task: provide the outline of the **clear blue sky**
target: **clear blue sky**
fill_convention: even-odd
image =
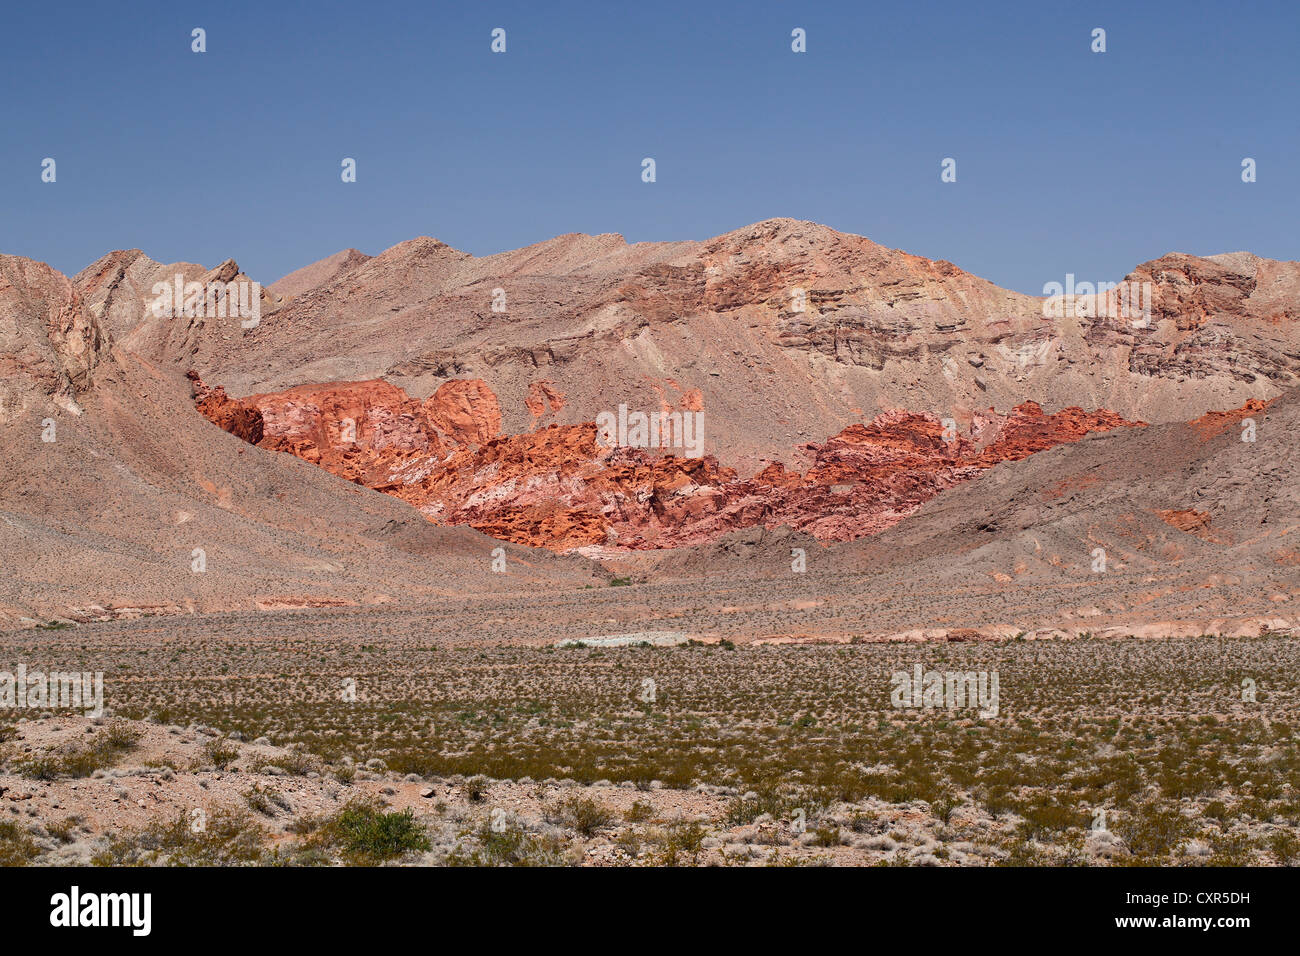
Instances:
[[[3,136],[0,140],[0,251],[38,258],[72,274],[111,249],[138,247],[160,260],[215,264],[230,255],[263,283],[350,245],[372,254],[415,235],[430,235],[479,256],[569,232],[620,232],[631,241],[704,238],[771,216],[811,219],[915,253],[946,259],[1003,285],[1033,294],[1070,271],[1087,281],[1117,280],[1135,264],[1173,250],[1202,254],[1247,249],[1274,258],[1300,260],[1300,2],[1272,2],[811,2],[485,3],[183,2],[8,3],[0,36]],[[1258,182],[1242,184],[1240,163],[1248,155],[1258,162]],[[943,157],[958,159],[956,184],[939,182]],[[342,157],[358,160],[358,182],[340,182]],[[807,29],[807,54],[790,52],[792,28]],[[1092,28],[1106,28],[1108,52],[1090,53]],[[208,53],[191,53],[192,28],[206,28]],[[507,29],[507,53],[489,52],[494,27]],[[57,160],[57,183],[41,183],[41,160]],[[657,161],[657,183],[641,182],[641,159]]]

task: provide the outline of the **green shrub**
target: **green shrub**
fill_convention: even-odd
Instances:
[[[31,834],[14,821],[0,821],[0,866],[25,866],[41,852],[33,840]]]
[[[385,811],[373,803],[363,800],[354,800],[318,829],[314,842],[338,849],[348,863],[370,865],[399,857],[411,852],[428,851],[432,846],[423,826],[414,817],[413,810]]]
[[[1196,828],[1176,809],[1166,809],[1151,803],[1139,804],[1127,819],[1121,820],[1116,829],[1135,856],[1164,857],[1191,836]]]
[[[464,784],[464,789],[468,800],[472,802],[481,802],[487,794],[490,788],[490,781],[485,777],[481,775],[476,775],[467,779]]]
[[[89,742],[68,746],[55,751],[35,755],[15,762],[15,768],[20,774],[34,779],[51,780],[66,776],[77,778],[90,776],[94,771],[112,765],[124,753],[134,748],[143,734],[123,721],[114,721],[101,733],[94,736]]]
[[[219,866],[251,865],[263,862],[263,851],[266,833],[245,814],[218,809],[202,820],[201,827],[190,814],[181,813],[172,821],[113,837],[107,848],[92,857],[92,864],[99,866],[132,865]]]
[[[703,841],[707,835],[707,830],[698,822],[678,823],[670,828],[655,863],[661,866],[682,866],[688,856],[689,862],[693,865],[698,863]]]

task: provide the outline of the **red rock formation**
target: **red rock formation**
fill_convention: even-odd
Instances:
[[[443,456],[451,447],[425,417],[422,405],[399,388],[382,381],[365,381],[299,386],[284,392],[250,396],[242,401],[259,409],[266,425],[261,446],[293,454],[349,480],[383,490],[392,484],[391,473],[416,457]]]
[[[264,421],[259,409],[230,398],[221,386],[209,389],[204,385],[195,371],[191,370],[187,373],[196,407],[203,415],[226,431],[251,444],[258,444],[264,436]]]
[[[560,411],[565,406],[565,397],[563,393],[554,387],[552,382],[544,380],[531,382],[525,400],[525,405],[535,422],[540,419],[549,411],[554,413]]]
[[[1262,415],[1270,403],[1255,399],[1249,399],[1242,408],[1225,411],[1214,411],[1206,413],[1189,423],[1197,432],[1202,442],[1208,441],[1217,435],[1237,425],[1246,417]]]
[[[1103,409],[1090,413],[1073,406],[1048,416],[1036,402],[1029,401],[1015,407],[1012,414],[997,425],[997,437],[980,453],[981,462],[992,465],[1002,461],[1015,461],[1056,445],[1075,442],[1095,431],[1103,431],[1122,426],[1140,426],[1144,423],[1129,421],[1118,415]]]
[[[240,400],[229,398],[222,387],[208,389],[194,372],[189,373],[197,408],[210,420],[246,441],[297,456],[349,480],[382,490],[391,490],[411,480],[402,471],[407,465],[440,460],[453,450],[485,441],[499,433],[501,417],[495,395],[479,380],[455,380],[447,382],[424,403],[412,398],[399,388],[383,381],[349,382],[299,386],[283,392],[256,395]]]
[[[827,540],[845,540],[880,531],[904,518],[941,491],[1002,461],[1016,460],[1055,444],[1076,441],[1089,432],[1130,424],[1109,413],[1067,409],[1050,416],[1031,402],[1004,417],[991,412],[976,416],[969,434],[944,436],[944,424],[934,416],[898,411],[882,414],[867,425],[852,425],[820,446],[808,446],[816,458],[805,476],[774,463],[747,480],[710,457],[688,459],[625,448],[606,449],[597,444],[595,425],[553,426],[533,434],[504,437],[474,450],[459,451],[422,480],[397,492],[438,522],[467,523],[487,533],[513,541],[563,550],[589,544],[631,549],[679,546],[707,541],[739,527],[789,525]]]
[[[964,431],[929,414],[893,410],[846,428],[822,444],[804,446],[814,459],[805,475],[775,463],[745,480],[711,456],[693,459],[598,443],[596,424],[554,425],[524,434],[500,436],[501,411],[494,394],[481,380],[452,380],[422,403],[382,380],[305,386],[235,402],[218,389],[196,394],[202,412],[235,434],[241,411],[259,412],[264,423],[261,446],[291,453],[343,477],[405,499],[438,524],[465,524],[501,539],[562,551],[589,546],[635,549],[673,547],[704,542],[738,528],[787,525],[826,540],[846,540],[881,531],[906,517],[938,493],[991,467],[1100,431],[1131,423],[1107,411],[1088,413],[1072,407],[1050,415],[1030,401],[1004,416],[991,410],[974,414]],[[557,408],[544,382],[531,397]],[[682,404],[697,404],[699,396],[687,393]]]
[[[495,395],[483,381],[475,379],[447,381],[423,404],[423,412],[427,422],[457,444],[481,444],[499,435],[501,427],[501,410]]]
[[[1207,512],[1203,512],[1192,509],[1183,509],[1179,510],[1163,510],[1157,511],[1157,515],[1168,524],[1184,532],[1209,539],[1210,525],[1210,516]]]

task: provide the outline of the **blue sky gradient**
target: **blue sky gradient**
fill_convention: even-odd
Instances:
[[[42,259],[71,275],[111,249],[140,247],[157,260],[215,264],[230,255],[263,283],[350,245],[372,254],[412,236],[429,235],[480,256],[570,232],[621,232],[629,241],[705,238],[772,216],[810,219],[914,253],[950,261],[1004,286],[1035,294],[1070,271],[1084,281],[1119,280],[1133,265],[1171,251],[1205,254],[1246,249],[1271,258],[1300,259],[1300,2],[866,2],[425,3],[173,2],[10,4],[0,42],[0,76],[6,104],[0,151],[0,251]],[[1240,161],[1249,155],[1258,163],[1258,182],[1242,183]],[[357,158],[358,182],[340,182],[341,158]],[[942,158],[957,158],[958,182],[940,182]],[[790,52],[792,28],[807,29],[807,54]],[[493,27],[507,29],[507,53],[489,51]],[[206,28],[208,53],[191,53],[192,28]],[[1106,28],[1108,52],[1090,52],[1092,28]],[[41,160],[57,159],[57,183],[41,183]],[[641,182],[641,159],[657,162],[657,183]]]

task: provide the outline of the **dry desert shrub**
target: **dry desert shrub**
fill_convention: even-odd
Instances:
[[[558,821],[571,827],[584,837],[590,837],[599,830],[612,825],[615,816],[604,805],[592,798],[575,796],[562,801],[557,808]]]
[[[68,745],[58,749],[26,757],[16,761],[15,768],[18,773],[37,780],[53,780],[63,777],[87,777],[96,771],[114,765],[120,757],[134,748],[143,733],[123,720],[112,722],[88,742]]]
[[[251,865],[265,862],[266,833],[247,816],[219,808],[207,816],[200,827],[189,814],[181,813],[169,822],[156,824],[139,831],[118,834],[109,838],[106,846],[92,857],[92,864],[100,866],[135,865],[207,866]]]
[[[18,866],[27,865],[40,854],[40,849],[29,830],[16,821],[0,820],[0,866]]]

